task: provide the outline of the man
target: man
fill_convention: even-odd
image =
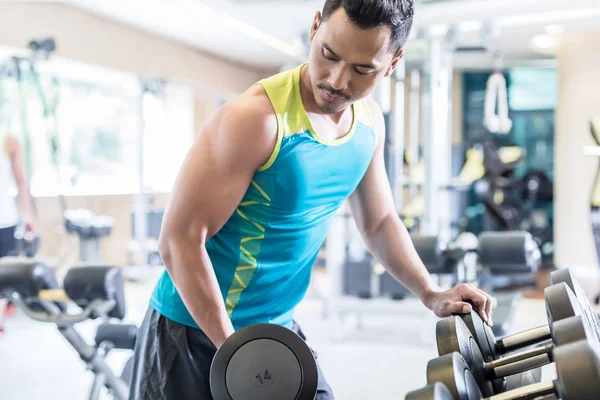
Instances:
[[[10,190],[16,183],[18,203],[23,214],[25,223],[25,228],[31,232],[35,233],[35,222],[31,199],[29,195],[28,185],[25,177],[23,165],[23,156],[18,140],[13,136],[0,134],[0,248],[0,258],[10,255],[15,251],[17,245],[15,237],[15,230],[20,220],[19,209],[10,192]],[[0,300],[0,333],[4,332],[3,321],[7,306],[6,300]]]
[[[210,399],[209,370],[215,350],[236,330],[254,323],[282,324],[303,336],[293,317],[293,309],[302,299],[309,284],[311,268],[336,210],[347,200],[369,249],[396,279],[413,292],[439,317],[470,310],[470,305],[462,300],[470,300],[489,323],[493,299],[471,285],[459,285],[446,293],[435,285],[418,256],[394,206],[384,164],[384,122],[381,109],[368,97],[383,77],[392,74],[400,58],[412,24],[413,0],[326,0],[322,14],[317,11],[312,25],[310,53],[308,63],[261,81],[239,97],[223,105],[203,129],[183,163],[166,211],[158,248],[167,268],[154,289],[137,344],[130,399]],[[319,370],[318,400],[333,399],[332,391]]]

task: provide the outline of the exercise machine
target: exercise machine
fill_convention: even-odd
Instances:
[[[114,349],[134,350],[138,327],[121,323],[126,313],[122,275],[119,268],[108,266],[71,267],[66,274],[61,288],[52,272],[45,264],[33,259],[28,259],[7,257],[0,259],[0,298],[10,299],[29,317],[37,321],[55,324],[61,334],[77,352],[87,367],[95,375],[89,395],[89,400],[99,400],[104,388],[117,400],[127,400],[133,362],[133,356],[128,359],[122,371],[118,374],[109,367],[106,361],[107,354]],[[87,343],[77,331],[76,325],[91,319],[97,319],[103,322],[97,328],[93,344]]]
[[[97,215],[90,210],[86,209],[69,209],[64,212],[64,226],[67,233],[78,235],[79,243],[79,261],[83,263],[98,263],[102,262],[100,243],[101,239],[107,237],[112,231],[114,224],[115,218],[104,215]]]

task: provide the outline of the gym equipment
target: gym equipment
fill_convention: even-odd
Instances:
[[[459,317],[464,321],[480,349],[483,356],[486,362],[491,362],[510,352],[522,349],[552,339],[551,327],[547,324],[500,338],[496,338],[493,331],[480,317],[474,309],[470,313],[460,314]],[[572,275],[570,270],[566,269],[559,272],[557,271],[550,276],[554,276],[553,284],[564,282],[571,290],[575,294],[577,302],[580,305],[581,311],[588,310],[594,315],[589,304],[588,297],[580,290],[580,286]],[[547,303],[547,308],[553,308],[550,314],[549,320],[554,320],[563,319],[558,315],[565,315],[565,312],[560,310],[560,305],[565,304],[569,306],[570,302],[560,300],[552,302],[561,293],[557,293],[553,296],[549,296],[550,304]],[[576,310],[567,310],[568,313],[574,314]],[[591,322],[587,323],[591,326]]]
[[[530,274],[538,270],[540,262],[540,251],[529,232],[519,231],[513,232],[482,232],[476,241],[466,240],[461,244],[461,234],[454,243],[445,243],[437,236],[414,236],[412,240],[416,250],[429,272],[435,275],[449,275],[453,277],[453,284],[466,282],[468,265],[463,262],[467,254],[476,254],[479,267],[492,276],[503,275]],[[382,274],[381,283],[385,289],[381,293],[394,295],[394,289],[400,285],[388,274]]]
[[[591,191],[590,202],[590,220],[592,232],[594,239],[596,254],[600,263],[600,164],[596,169],[596,171]],[[591,119],[590,124],[590,133],[595,145],[593,149],[597,150],[600,145],[600,114]],[[600,304],[600,293],[594,299],[595,304]],[[585,154],[594,154],[590,152]]]
[[[256,324],[238,330],[219,347],[213,359],[210,374],[211,391],[215,400],[313,400],[316,394],[318,381],[318,372],[314,355],[303,339],[294,332],[284,327],[272,324]]]
[[[516,353],[487,363],[466,325],[460,317],[456,316],[439,321],[436,328],[439,355],[444,355],[458,352],[467,362],[482,392],[487,395],[504,392],[506,388],[505,377],[516,374],[551,363],[552,349],[556,346],[576,340],[588,340],[595,345],[600,345],[600,341],[592,328],[587,323],[575,296],[565,283],[559,283],[546,289],[546,303],[549,304],[548,319],[553,339],[551,344]],[[427,374],[435,376],[441,372],[429,368],[443,369],[449,367],[442,362],[429,364]]]
[[[39,249],[41,239],[39,235],[35,235],[30,232],[26,231],[24,224],[20,223],[15,230],[14,236],[16,243],[16,247],[12,256],[18,257],[21,256],[25,257],[32,258],[36,255]]]
[[[415,390],[407,394],[404,400],[454,400],[454,398],[449,390],[446,385],[440,382],[436,382],[428,385],[420,389]]]
[[[122,276],[119,268],[106,266],[73,267],[67,273],[64,280],[64,290],[59,289],[55,277],[47,266],[35,260],[14,258],[2,258],[0,262],[0,298],[9,298],[31,318],[37,321],[55,323],[59,331],[77,352],[95,376],[89,396],[89,400],[99,400],[102,388],[106,388],[116,400],[124,400],[128,399],[128,389],[132,366],[132,357],[128,361],[119,377],[107,365],[105,358],[113,348],[134,350],[137,327],[109,322],[110,317],[122,319],[125,314]],[[94,345],[87,344],[75,328],[75,324],[96,318],[106,321],[97,328]],[[73,303],[82,309],[78,314],[68,313],[66,304]]]
[[[489,400],[528,400],[547,399],[570,400],[587,400],[597,399],[600,392],[600,355],[596,347],[583,340],[554,348],[552,357],[555,361],[557,376],[555,380],[548,382],[542,382],[515,389],[489,398]],[[426,399],[435,400],[445,400],[445,397],[438,397],[438,393],[444,393],[433,382],[441,382],[449,390],[454,400],[482,400],[482,394],[478,387],[475,379],[464,358],[459,353],[451,353],[429,362],[433,364],[443,362],[450,367],[443,370],[439,369],[440,375],[436,376],[428,376],[429,385],[425,388],[409,393],[404,399],[409,400],[422,400]]]
[[[473,182],[472,191],[476,205],[471,206],[466,211],[469,228],[471,232],[502,230],[512,231],[517,230],[524,230],[530,232],[541,251],[544,261],[548,260],[553,255],[553,237],[551,215],[551,207],[553,199],[553,182],[543,169],[528,169],[520,179],[516,174],[517,169],[526,156],[521,148],[514,146],[497,146],[492,139],[487,139],[480,146],[483,153],[483,163],[485,172],[483,176]],[[482,217],[480,221],[475,221],[476,217]]]
[[[484,115],[484,124],[489,131],[493,133],[508,134],[512,127],[512,122],[509,117],[508,106],[506,81],[502,72],[496,71],[490,75],[487,82]],[[498,112],[496,115],[496,107],[498,107]]]
[[[551,284],[554,285],[558,283],[565,283],[576,296],[580,304],[587,323],[592,327],[592,328],[600,339],[600,318],[596,312],[592,308],[591,304],[587,295],[579,283],[574,276],[571,270],[567,268],[563,269],[557,270],[551,273]],[[560,307],[560,302],[554,307],[560,310],[559,305]],[[564,311],[568,313],[568,310]]]
[[[112,217],[101,215],[95,215],[92,211],[85,209],[72,209],[64,212],[65,226],[66,232],[77,234],[79,238],[79,258],[81,262],[101,262],[100,243],[100,239],[111,234],[115,221]]]

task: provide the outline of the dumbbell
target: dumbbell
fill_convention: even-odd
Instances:
[[[487,400],[532,400],[537,399],[580,400],[590,400],[597,399],[600,392],[600,355],[597,347],[584,340],[556,347],[553,351],[553,357],[555,361],[557,378],[553,381],[536,383],[489,397]],[[440,360],[449,366],[444,373],[440,380],[407,394],[404,400],[482,400],[482,394],[472,373],[463,357],[455,352],[441,357],[434,362]],[[447,392],[442,389],[444,385],[452,397],[447,396]],[[441,359],[449,359],[449,362]]]
[[[409,392],[405,398],[405,400],[454,400],[454,398],[449,390],[446,385],[440,382],[435,382],[435,383],[424,386],[426,387]]]
[[[494,334],[491,328],[481,319],[476,311],[474,309],[469,313],[459,315],[467,325],[479,347],[484,358],[488,362],[495,360],[508,353],[514,351],[538,344],[551,339],[551,335],[550,328],[548,324],[497,339]],[[572,275],[569,269],[552,272],[553,284],[562,282],[566,283],[576,296],[578,302],[581,306],[579,311],[591,310],[591,306],[588,298]],[[561,319],[557,314],[562,311],[559,309],[556,316],[551,318],[555,320]],[[554,308],[560,308],[558,304]],[[592,326],[591,322],[588,323]]]
[[[564,269],[556,270],[551,273],[551,284],[553,285],[557,283],[566,283],[580,302],[582,310],[587,321],[600,338],[600,319],[597,313],[593,310],[588,297],[576,278],[575,278],[570,269],[566,268]]]
[[[438,353],[443,356],[457,351],[467,362],[483,394],[487,396],[506,391],[506,384],[505,377],[533,369],[548,364],[552,362],[552,349],[558,345],[584,339],[596,343],[600,343],[594,332],[583,317],[575,296],[566,284],[560,283],[546,289],[545,294],[546,301],[549,311],[548,316],[552,339],[550,344],[513,354],[490,362],[486,362],[477,344],[466,325],[460,317],[455,316],[438,321],[436,328],[438,349]],[[427,372],[428,380],[436,381],[435,377],[448,367],[441,362],[429,362]]]
[[[318,380],[318,371],[314,355],[304,340],[294,332],[286,328],[273,324],[256,324],[240,329],[230,336],[218,349],[212,361],[210,373],[210,387],[214,400],[313,400],[316,395]]]

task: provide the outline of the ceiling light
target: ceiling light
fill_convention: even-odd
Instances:
[[[288,43],[231,15],[218,10],[198,0],[192,0],[191,5],[189,0],[180,0],[181,5],[192,6],[201,9],[202,13],[218,20],[225,25],[230,28],[255,39],[283,53],[296,58],[302,57],[303,53],[303,49]]]
[[[555,44],[555,41],[550,35],[546,34],[540,34],[533,37],[532,42],[535,47],[541,49],[548,49],[552,48]]]
[[[600,7],[593,7],[593,8],[566,10],[530,13],[510,16],[499,17],[494,21],[500,26],[532,25],[538,23],[549,23],[557,21],[564,21],[589,18],[600,16]]]
[[[254,38],[266,44],[283,53],[293,57],[300,57],[302,53],[300,49],[279,39],[274,36],[270,35],[259,29],[227,14],[221,14],[218,19],[224,24],[230,28],[238,31],[246,35]]]

